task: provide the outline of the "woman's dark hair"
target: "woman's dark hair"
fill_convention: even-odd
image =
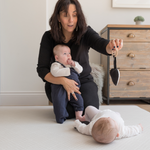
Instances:
[[[59,27],[59,24],[58,17],[61,11],[69,12],[68,11],[69,4],[74,4],[76,7],[78,21],[77,22],[78,31],[74,30],[73,35],[73,39],[77,45],[78,43],[79,45],[82,36],[85,32],[87,28],[86,21],[83,13],[82,10],[80,3],[79,4],[78,0],[58,0],[55,7],[54,11],[49,21],[49,24],[51,28],[51,34],[54,40],[58,43],[59,43],[59,44],[64,42],[65,40],[65,38],[62,31]]]

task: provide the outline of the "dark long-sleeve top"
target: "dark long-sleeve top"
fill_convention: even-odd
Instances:
[[[106,47],[109,42],[109,41],[100,37],[98,33],[93,30],[89,25],[87,28],[87,30],[82,37],[81,40],[80,44],[75,44],[75,42],[71,40],[67,43],[63,43],[71,48],[71,55],[73,60],[77,61],[83,68],[83,70],[79,78],[81,83],[86,81],[89,77],[90,76],[91,68],[89,64],[89,59],[88,52],[89,54],[89,49],[92,48],[98,52],[103,53],[101,54],[109,55],[106,51]],[[56,43],[52,37],[50,31],[46,31],[43,36],[41,42],[37,68],[38,75],[45,81],[44,78],[50,71],[50,67],[51,65],[55,60],[54,61],[53,48],[57,45]]]

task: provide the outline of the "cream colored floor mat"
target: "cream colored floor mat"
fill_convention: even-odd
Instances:
[[[53,106],[23,106],[13,107],[15,106],[5,107],[1,106],[0,109],[0,150],[150,150],[150,113],[136,106],[131,105],[127,106],[120,105],[114,106],[109,105],[107,106],[101,106],[100,109],[111,109],[120,112],[124,120],[126,125],[132,125],[141,123],[143,125],[144,129],[143,133],[137,136],[114,141],[113,143],[105,145],[106,144],[101,144],[97,143],[93,140],[91,136],[83,135],[77,132],[74,128],[74,119],[68,120],[63,123],[65,124],[57,124],[55,121],[55,117],[53,113]]]

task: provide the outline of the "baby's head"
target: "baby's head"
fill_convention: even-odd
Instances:
[[[120,136],[119,135],[118,132],[118,128],[117,124],[114,120],[109,117],[107,118],[101,118],[97,120],[92,129],[92,135],[95,140],[100,143],[110,143],[114,141],[116,137]]]
[[[54,55],[55,59],[55,61],[57,61],[65,65],[67,65],[67,61],[72,59],[71,56],[70,52],[70,48],[68,46],[64,45],[56,45],[53,50]]]

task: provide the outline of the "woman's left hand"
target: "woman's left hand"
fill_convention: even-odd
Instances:
[[[110,40],[110,41],[106,47],[106,50],[108,54],[112,54],[116,56],[115,57],[118,55],[118,51],[122,49],[123,45],[123,40],[121,39],[114,39]]]

